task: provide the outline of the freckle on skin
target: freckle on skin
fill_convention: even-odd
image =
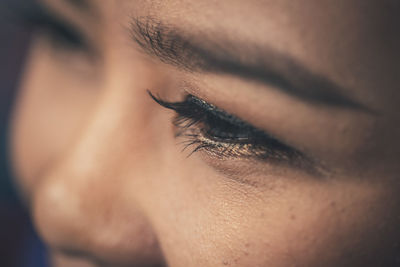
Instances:
[[[292,220],[296,220],[296,216],[292,214],[290,218]]]
[[[245,246],[247,248],[251,245],[248,243],[246,243]]]
[[[228,261],[223,261],[223,265],[229,265]]]

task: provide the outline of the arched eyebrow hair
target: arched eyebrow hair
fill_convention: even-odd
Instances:
[[[259,47],[230,40],[221,33],[214,36],[210,33],[196,33],[192,28],[190,32],[181,31],[178,27],[162,23],[151,17],[133,17],[130,29],[131,36],[135,43],[141,47],[143,51],[149,55],[157,58],[161,61],[184,71],[223,74],[230,74],[244,79],[257,81],[285,92],[302,100],[314,103],[368,111],[368,108],[343,94],[350,89],[344,88],[321,74],[314,73],[291,57],[275,51],[267,47]]]

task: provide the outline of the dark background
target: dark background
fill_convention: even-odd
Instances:
[[[8,150],[9,145],[8,136],[11,110],[14,102],[23,69],[24,63],[29,45],[30,35],[29,31],[22,26],[17,24],[9,15],[9,2],[21,4],[30,0],[0,0],[0,267],[45,267],[45,252],[43,246],[38,239],[33,229],[28,215],[26,211],[19,201],[12,182],[12,174],[9,163]]]

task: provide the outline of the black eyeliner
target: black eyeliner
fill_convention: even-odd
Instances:
[[[186,147],[190,146],[194,146],[192,153],[200,150],[204,150],[220,158],[234,157],[243,158],[251,158],[263,161],[272,161],[278,163],[286,163],[298,166],[305,166],[306,162],[310,163],[308,159],[304,154],[280,141],[261,130],[205,101],[191,95],[187,96],[185,100],[181,102],[170,102],[162,100],[149,92],[150,95],[157,103],[166,108],[175,111],[177,115],[174,121],[175,126],[179,129],[178,136],[182,136],[189,139],[185,142]]]

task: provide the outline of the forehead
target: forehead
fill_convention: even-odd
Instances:
[[[221,34],[228,35],[234,38],[265,45],[284,52],[301,53],[306,49],[314,51],[317,55],[322,47],[324,51],[331,50],[336,54],[345,53],[339,50],[343,47],[347,49],[357,47],[352,52],[360,49],[360,43],[367,43],[376,49],[385,42],[395,38],[400,20],[397,15],[400,10],[400,2],[391,0],[311,0],[303,1],[281,0],[231,0],[227,1],[213,0],[113,0],[107,1],[91,0],[95,6],[107,6],[106,12],[114,11],[111,20],[117,20],[125,16],[149,16],[176,27],[183,28],[193,31],[200,30],[209,34]]]
[[[303,1],[281,0],[224,0],[204,0],[200,1],[192,0],[64,0],[53,0],[58,1],[76,3],[81,6],[85,2],[109,15],[111,20],[118,21],[129,16],[149,16],[177,27],[214,32],[223,32],[234,35],[238,38],[265,39],[271,43],[280,41],[284,36],[293,35],[300,37],[304,40],[319,35],[313,41],[317,39],[329,40],[342,34],[343,39],[352,35],[353,39],[366,33],[370,35],[384,37],[395,33],[400,20],[397,15],[400,10],[400,2],[393,0],[311,0]]]
[[[356,22],[360,23],[364,18],[374,18],[372,22],[376,23],[381,21],[391,13],[395,15],[400,5],[397,0],[310,0],[304,1],[282,0],[227,0],[223,1],[213,0],[203,0],[201,1],[191,0],[114,0],[106,1],[90,0],[96,5],[104,5],[108,2],[120,7],[120,11],[134,10],[145,13],[149,15],[158,16],[165,18],[183,19],[182,21],[216,25],[222,24],[233,23],[232,27],[239,27],[244,23],[260,23],[259,26],[266,23],[282,24],[287,23],[295,27],[297,26],[292,22],[301,22],[304,24],[323,27],[323,24],[334,20],[336,25],[343,25],[350,22]]]

